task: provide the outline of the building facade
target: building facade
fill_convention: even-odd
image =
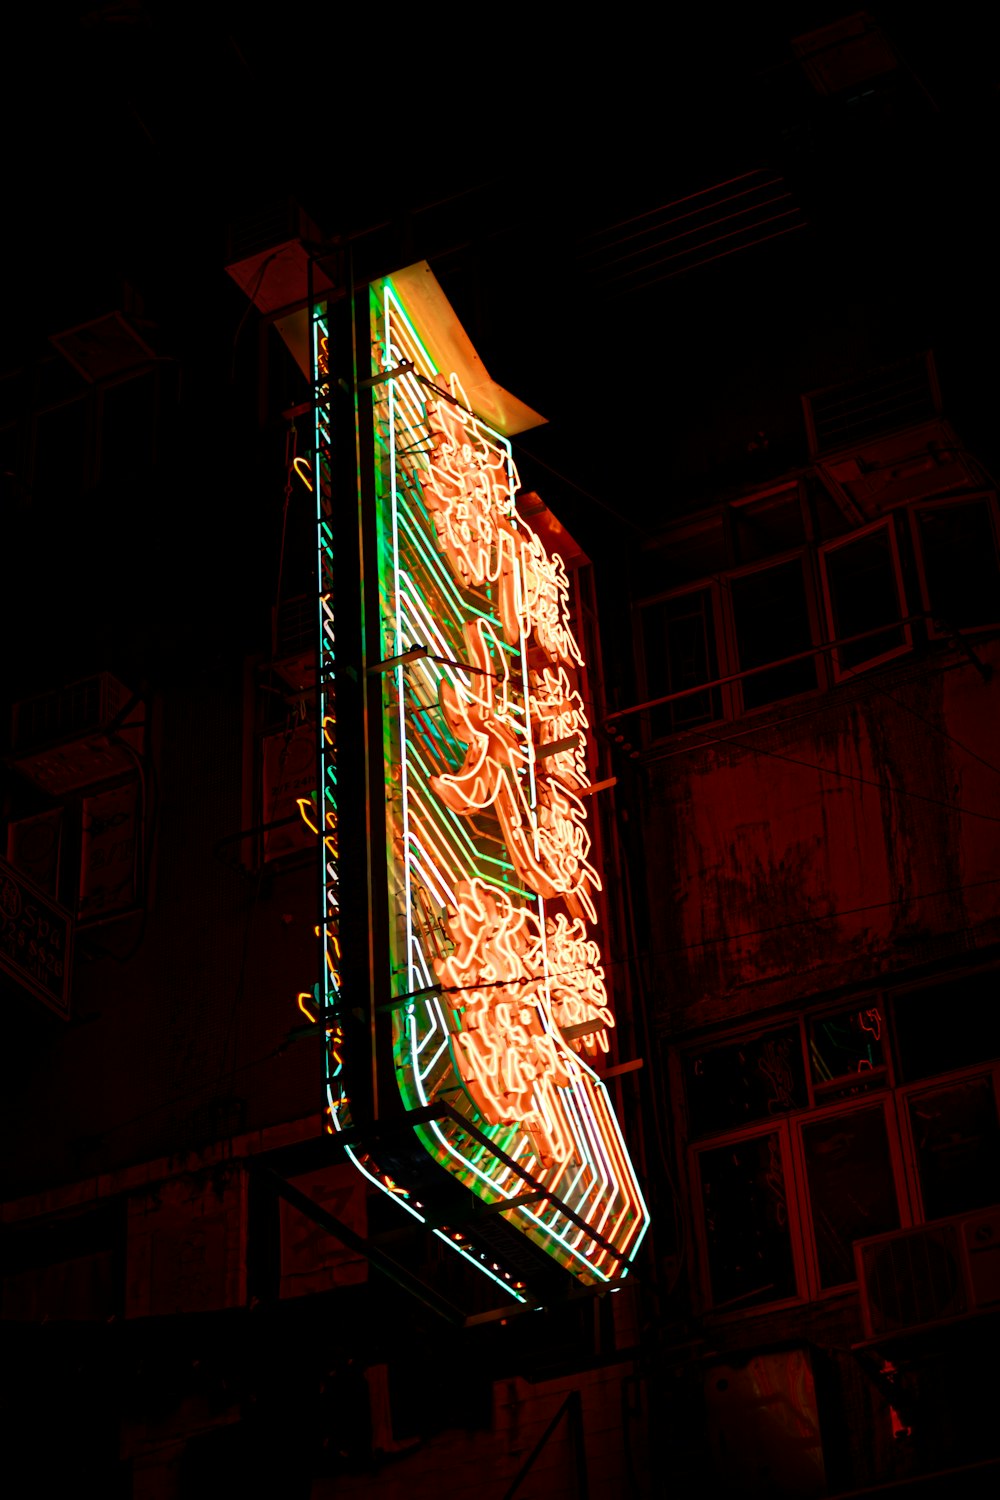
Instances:
[[[533,1178],[523,1141],[496,1162],[541,1248],[523,1245],[499,1211],[454,1187],[442,1200],[430,1159],[386,1108],[364,1114],[360,1093],[375,1056],[367,1025],[388,1036],[396,1002],[363,1018],[374,919],[363,892],[378,844],[357,817],[366,799],[346,697],[367,671],[344,659],[364,606],[350,565],[318,573],[316,534],[349,527],[315,493],[332,482],[311,366],[296,361],[299,324],[313,317],[313,276],[335,313],[338,295],[298,221],[285,241],[235,249],[232,264],[290,262],[274,286],[251,269],[246,290],[269,297],[232,398],[230,445],[218,452],[199,424],[206,355],[198,340],[172,361],[191,384],[161,378],[163,333],[125,305],[55,336],[34,367],[12,372],[9,438],[23,492],[8,521],[9,556],[30,559],[46,544],[69,638],[47,620],[31,567],[12,586],[9,611],[25,642],[11,691],[4,764],[3,983],[10,1010],[3,1232],[3,1316],[11,1339],[6,1404],[45,1494],[84,1479],[101,1493],[148,1497],[201,1494],[236,1481],[260,1494],[480,1491],[484,1463],[518,1493],[643,1483],[645,1405],[635,1363],[639,1303],[615,1271],[588,1288],[550,1257],[539,1199],[568,1213],[558,1251],[589,1275],[636,1232],[611,1199],[613,1133],[579,1125],[588,1110],[616,1110],[642,1153],[629,987],[616,984],[619,1022],[574,1010],[581,1056],[568,1123],[597,1160],[547,1161],[554,1180]],[[535,496],[521,497],[522,538],[557,537],[565,562],[550,630],[576,632],[573,703],[604,713],[592,565]],[[580,716],[565,748],[536,758],[539,788],[564,755],[574,788],[593,787],[594,833],[609,894],[606,930],[620,933],[616,842],[606,741],[586,771]],[[443,1113],[463,1081],[456,1072],[438,1114],[477,1164],[489,1139],[469,1136],[479,1115]],[[64,1443],[49,1445],[45,1390],[60,1382],[75,1410]],[[462,674],[460,621],[455,644],[408,653]],[[126,402],[131,455],[122,455],[111,415]],[[334,668],[331,630],[318,639],[335,588],[340,612]],[[489,824],[475,827],[484,870],[497,863]],[[428,940],[444,962],[451,947],[439,913]],[[350,998],[331,1020],[321,976]],[[57,464],[41,431],[50,417],[64,439]],[[52,411],[40,393],[61,379],[67,390]],[[393,1051],[385,1047],[379,1084],[392,1086]],[[486,1096],[493,1074],[479,1070],[469,1091]],[[426,1077],[418,1044],[411,1066],[416,1089]],[[340,399],[334,372],[324,366],[318,382]],[[330,781],[340,788],[336,805],[316,793]]]
[[[644,999],[655,1035],[663,1174],[669,1174],[678,1220],[677,1256],[666,1264],[667,1302],[684,1337],[668,1407],[705,1410],[686,1475],[707,1464],[739,1493],[818,1494],[974,1464],[995,1455],[990,1348],[999,1292],[1000,1236],[996,1027],[1000,779],[996,751],[999,588],[996,498],[988,479],[945,421],[929,355],[804,398],[810,463],[676,520],[648,545],[636,570],[634,618],[639,706],[613,716],[607,727],[634,776],[645,864]],[[948,1483],[985,1483],[976,1467]]]
[[[313,989],[321,966],[317,832],[299,812],[318,783],[313,389],[295,353],[313,291],[335,298],[336,272],[295,213],[232,239],[226,264],[241,267],[213,329],[148,319],[132,294],[83,316],[4,383],[5,523],[11,668],[3,772],[3,991],[8,1008],[3,1263],[10,1419],[49,1493],[71,1479],[139,1500],[205,1494],[225,1483],[276,1495],[474,1494],[619,1497],[723,1491],[808,1498],[901,1481],[969,1492],[996,1479],[989,1366],[998,1294],[997,1055],[991,1020],[998,966],[996,681],[1000,603],[996,493],[949,420],[929,354],[805,397],[803,463],[673,510],[646,545],[625,544],[633,633],[600,655],[599,600],[621,592],[608,557],[571,555],[575,629],[588,648],[590,722],[599,729],[593,808],[603,850],[605,964],[617,1011],[606,1075],[652,1211],[652,1229],[628,1283],[601,1297],[563,1295],[502,1320],[493,1286],[405,1211],[331,1147]]]

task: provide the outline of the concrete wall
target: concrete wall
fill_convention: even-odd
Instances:
[[[148,913],[77,935],[68,1025],[26,998],[19,1010],[24,1034],[12,1028],[2,1103],[3,1128],[19,1149],[4,1165],[3,1192],[9,1197],[315,1113],[322,1108],[321,1057],[312,1039],[278,1053],[289,1031],[304,1024],[295,995],[311,988],[317,963],[314,929],[318,900],[314,863],[253,874],[237,867],[238,842],[219,845],[247,825],[241,777],[244,744],[242,663],[193,670],[189,681],[156,698],[151,706],[153,774],[149,778],[147,833],[153,844]]]
[[[647,806],[652,989],[659,1027],[674,1034],[771,1005],[865,983],[927,963],[968,954],[1000,939],[997,895],[1000,878],[1000,777],[997,751],[998,691],[963,654],[949,649],[927,661],[905,657],[895,668],[783,706],[780,719],[767,715],[699,733],[648,765]],[[987,670],[1000,664],[1000,644],[995,637],[970,642]]]

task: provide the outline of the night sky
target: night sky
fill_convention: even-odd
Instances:
[[[492,375],[550,419],[517,446],[524,484],[542,491],[592,554],[610,557],[721,486],[764,480],[807,458],[799,394],[930,346],[936,351],[947,413],[976,455],[991,465],[998,379],[992,355],[997,60],[984,8],[887,6],[875,12],[895,67],[836,99],[820,97],[795,59],[790,39],[851,11],[825,6],[744,7],[737,13],[619,10],[542,21],[530,6],[478,18],[465,7],[360,18],[334,6],[286,5],[263,10],[127,3],[62,7],[7,26],[7,60],[21,87],[6,89],[5,367],[44,347],[47,336],[119,305],[123,281],[138,290],[160,354],[182,361],[191,431],[166,514],[136,514],[100,546],[135,557],[146,529],[174,563],[199,551],[210,573],[231,538],[232,513],[220,493],[240,477],[241,452],[280,471],[279,435],[263,455],[252,431],[254,337],[243,297],[224,274],[227,223],[291,193],[326,235],[354,236],[373,273],[428,257]],[[775,202],[773,231],[748,248],[730,247],[722,224],[716,254],[685,255],[683,214],[756,175]],[[97,537],[77,527],[73,552]],[[222,508],[201,504],[205,480]]]

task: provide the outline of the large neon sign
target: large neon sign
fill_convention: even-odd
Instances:
[[[612,1283],[626,1273],[648,1226],[648,1213],[610,1099],[595,1066],[614,1026],[596,927],[600,886],[588,823],[588,726],[567,569],[516,509],[518,479],[508,439],[477,416],[456,377],[436,369],[415,315],[391,277],[371,285],[379,610],[389,892],[392,1038],[396,1081],[422,1146],[445,1170],[586,1284]],[[322,757],[326,1010],[336,1014],[339,964],[335,713],[326,694]],[[321,568],[321,683],[329,677],[334,661],[332,544],[323,519],[329,512],[329,449],[320,400],[316,446]],[[340,1027],[327,1031],[330,1128],[347,1129],[352,1114],[342,1084]],[[357,1165],[419,1218],[422,1206],[357,1150]],[[323,392],[327,330],[322,309],[314,315],[315,379]]]

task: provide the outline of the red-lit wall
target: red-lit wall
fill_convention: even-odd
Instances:
[[[671,743],[668,758],[650,760],[647,785],[650,952],[658,1024],[671,1035],[805,997],[855,986],[935,961],[972,954],[1000,938],[997,895],[1000,878],[1000,775],[997,770],[997,689],[964,654],[951,649],[929,660],[909,659],[893,669],[790,704],[765,717],[722,726],[715,744],[712,730],[693,735],[694,747]],[[994,637],[970,643],[987,673],[1000,665],[1000,645]]]

